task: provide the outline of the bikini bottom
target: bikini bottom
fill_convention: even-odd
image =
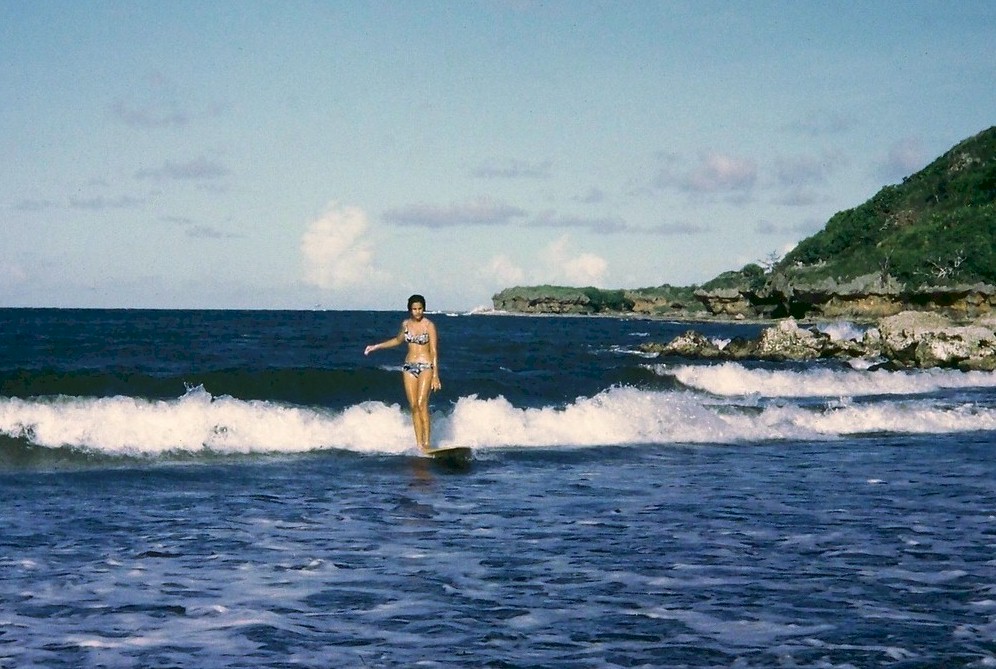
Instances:
[[[418,378],[422,372],[433,369],[433,364],[428,362],[405,362],[402,367],[403,372],[407,372]]]

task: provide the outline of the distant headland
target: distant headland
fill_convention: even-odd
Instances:
[[[906,311],[928,311],[963,322],[996,312],[996,125],[956,145],[922,170],[904,179],[901,184],[886,186],[864,204],[835,214],[821,231],[800,242],[791,252],[768,268],[752,263],[738,270],[726,272],[701,285],[609,290],[589,287],[535,286],[506,288],[492,297],[495,309],[514,313],[627,315],[689,320],[847,319],[870,322]]]

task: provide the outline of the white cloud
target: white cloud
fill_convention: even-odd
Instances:
[[[525,273],[521,268],[514,264],[508,256],[504,255],[496,255],[491,259],[488,269],[491,276],[499,283],[503,285],[522,284],[525,279]]]
[[[374,267],[374,254],[367,233],[369,225],[366,214],[358,207],[343,207],[333,202],[324,215],[310,224],[302,237],[300,246],[304,265],[304,282],[322,289],[331,290],[350,286],[374,278],[381,277],[381,272]]]
[[[557,281],[563,280],[572,285],[601,285],[608,270],[608,263],[601,257],[591,253],[583,252],[574,256],[569,248],[570,240],[569,235],[564,235],[549,244],[543,252],[543,256],[551,272],[557,277]]]

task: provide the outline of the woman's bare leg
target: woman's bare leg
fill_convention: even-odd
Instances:
[[[416,377],[409,373],[403,373],[405,390],[412,414],[413,427],[418,447],[423,451],[429,451],[431,442],[431,430],[429,414],[429,401],[431,374],[428,370]]]

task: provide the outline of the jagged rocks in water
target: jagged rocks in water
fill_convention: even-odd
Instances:
[[[779,322],[776,326],[764,329],[759,338],[757,348],[757,356],[762,359],[773,360],[810,360],[824,356],[824,345],[831,340],[828,335],[800,328],[794,318],[788,318]]]
[[[794,319],[788,318],[764,330],[756,340],[737,338],[722,348],[697,331],[687,331],[666,344],[645,344],[643,350],[663,355],[705,359],[796,361],[804,361],[818,358],[871,359],[882,357],[899,367],[931,368],[940,367],[990,371],[996,370],[996,317],[990,316],[968,325],[955,325],[947,317],[935,313],[908,311],[882,319],[876,328],[868,330],[861,340],[835,340],[825,333],[800,327]]]
[[[955,325],[946,317],[939,314],[914,311],[907,311],[881,320],[877,329],[882,355],[902,366],[923,368],[934,367],[955,367],[966,370],[996,370],[996,318],[986,317],[968,325]]]
[[[672,356],[696,358],[716,358],[725,357],[723,352],[717,344],[700,333],[693,330],[689,330],[677,336],[666,344],[650,343],[641,347],[644,351],[657,353],[663,356]]]

